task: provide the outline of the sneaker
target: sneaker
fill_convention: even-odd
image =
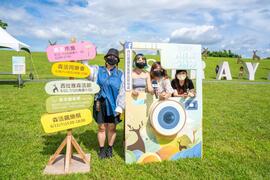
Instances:
[[[104,147],[100,147],[100,150],[98,155],[100,159],[105,159],[106,157],[106,152]]]
[[[109,158],[112,158],[113,154],[113,150],[112,146],[109,146],[106,152],[106,156]]]

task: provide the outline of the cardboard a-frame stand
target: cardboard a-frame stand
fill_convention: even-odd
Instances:
[[[125,78],[126,98],[125,131],[125,162],[129,164],[132,163],[140,163],[159,162],[165,160],[176,160],[182,158],[202,157],[202,72],[201,45],[158,43],[130,42],[125,42]],[[196,96],[186,98],[176,97],[172,97],[167,100],[162,101],[158,99],[153,95],[143,92],[139,92],[139,96],[136,98],[132,96],[132,50],[159,50],[160,54],[161,64],[164,69],[174,71],[178,69],[196,70],[196,78],[193,82],[196,86]]]

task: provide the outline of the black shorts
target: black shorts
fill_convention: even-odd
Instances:
[[[95,120],[98,124],[109,123],[117,124],[121,122],[120,117],[120,115],[116,116],[112,115],[111,116],[107,116],[106,105],[105,100],[106,99],[102,98],[98,100],[100,103],[100,111],[97,111],[96,109],[96,105],[97,101],[94,101],[93,112],[93,116]]]

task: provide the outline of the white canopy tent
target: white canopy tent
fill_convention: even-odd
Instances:
[[[7,31],[0,27],[0,49],[3,48],[7,48],[12,49],[18,52],[22,50],[28,52],[30,54],[31,64],[30,72],[29,76],[31,80],[32,78],[33,80],[34,76],[32,72],[32,70],[33,68],[36,74],[38,79],[38,76],[36,70],[35,70],[33,62],[32,57],[30,50],[29,51],[30,46],[18,40],[8,33]],[[21,76],[22,75],[18,75],[18,81],[20,86],[20,81],[22,81]],[[0,74],[4,75],[7,74],[13,74],[9,72],[0,72]]]
[[[0,26],[0,48],[10,48],[16,51],[18,51],[22,50],[26,51],[30,53],[30,49],[29,51],[30,46],[26,45],[28,44],[23,43],[16,39],[12,36],[6,31],[2,28]]]

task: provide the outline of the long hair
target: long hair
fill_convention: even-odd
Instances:
[[[154,75],[153,72],[154,74],[154,69],[158,69],[156,68],[160,67],[160,70],[163,71],[163,75],[165,79],[168,79],[169,78],[167,74],[167,71],[161,66],[160,62],[154,62],[151,67],[150,74],[151,79],[154,79]]]
[[[133,68],[136,68],[136,63],[140,56],[142,57],[142,58],[145,62],[145,67],[141,70],[144,70],[145,72],[147,65],[147,60],[145,56],[141,53],[138,54],[137,53],[133,60]]]
[[[177,91],[179,92],[181,88],[180,85],[180,81],[177,77],[177,74],[181,72],[182,71],[186,72],[187,75],[187,72],[186,70],[177,70],[175,74],[175,77],[173,81],[174,81]],[[187,88],[189,84],[187,83],[189,83],[189,79],[188,74],[185,79],[184,82],[184,88]]]

